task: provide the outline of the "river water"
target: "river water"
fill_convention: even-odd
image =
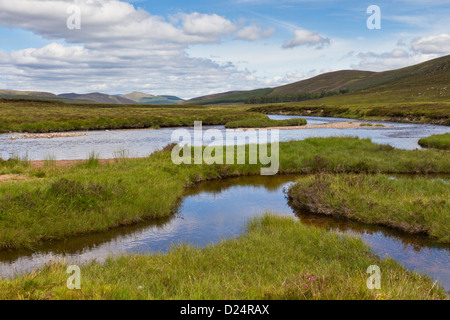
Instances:
[[[45,139],[27,139],[11,140],[10,138],[18,134],[0,134],[0,158],[7,159],[12,155],[22,157],[26,156],[32,160],[44,160],[48,159],[63,160],[88,159],[91,152],[96,152],[99,158],[104,159],[114,158],[114,153],[124,149],[132,157],[144,157],[172,142],[171,137],[173,132],[177,128],[166,128],[157,130],[124,130],[102,131],[88,131],[86,136]],[[279,141],[302,140],[313,137],[352,136],[362,138],[370,138],[373,142],[381,144],[388,144],[396,148],[405,149],[419,149],[418,140],[433,134],[440,134],[450,132],[450,127],[422,124],[404,124],[384,122],[370,122],[383,124],[390,127],[366,127],[347,129],[320,129],[280,130]],[[300,117],[307,119],[309,125],[346,121],[358,122],[357,120],[336,118]],[[269,116],[273,119],[279,119],[300,118],[294,116]],[[225,131],[224,126],[208,127],[202,128],[205,130],[213,128]],[[193,135],[193,128],[186,129]]]

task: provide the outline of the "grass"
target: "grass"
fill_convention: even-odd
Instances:
[[[293,103],[273,104],[260,105],[248,109],[249,111],[270,114],[296,115],[305,116],[338,117],[364,120],[375,121],[385,121],[415,123],[426,123],[442,125],[450,125],[450,104],[448,101],[432,102],[421,102],[417,101],[392,103],[393,102],[375,102],[372,100],[357,102],[353,101],[337,100],[338,98],[343,99],[347,95],[343,95],[311,101]]]
[[[119,163],[123,163],[127,161],[130,158],[130,154],[129,150],[122,148],[118,149],[120,150],[114,151],[113,155],[115,162]]]
[[[445,101],[435,102],[418,102],[376,103],[372,101],[357,103],[337,102],[328,97],[332,100],[319,100],[291,103],[249,106],[245,105],[236,105],[226,106],[218,105],[210,106],[188,105],[110,105],[90,103],[65,103],[57,101],[9,99],[0,99],[0,133],[19,132],[39,133],[115,129],[135,129],[191,126],[194,121],[202,121],[204,125],[224,125],[233,126],[235,121],[243,121],[248,127],[264,125],[267,121],[266,126],[272,126],[276,123],[270,123],[265,114],[276,114],[310,116],[322,116],[351,118],[375,121],[386,121],[428,123],[450,125],[450,103]],[[297,125],[294,120],[293,124],[279,122],[276,126],[291,125]]]
[[[326,174],[317,176],[301,177],[287,192],[292,206],[300,211],[305,209],[309,212],[354,220],[365,223],[392,227],[413,234],[425,234],[444,243],[450,243],[450,221],[449,217],[450,207],[450,195],[449,180],[425,177],[391,177],[387,175],[346,174],[342,175],[334,175]]]
[[[0,184],[0,248],[11,248],[28,247],[45,240],[60,239],[80,234],[102,231],[122,225],[132,224],[147,219],[156,219],[170,216],[175,212],[186,187],[201,181],[246,175],[260,175],[260,165],[176,165],[172,163],[170,148],[157,152],[146,158],[88,165],[97,159],[65,168],[51,167],[36,169],[28,164],[16,160],[0,161],[0,174],[21,174],[30,181],[4,182]],[[280,143],[280,173],[300,173],[304,174],[323,173],[450,173],[450,164],[448,160],[448,150],[400,150],[355,138],[312,138],[307,140]]]
[[[246,232],[238,238],[229,239],[202,249],[180,244],[173,247],[168,254],[135,255],[111,258],[104,263],[93,263],[81,267],[81,290],[68,290],[66,284],[68,277],[66,265],[53,264],[33,273],[10,280],[0,280],[0,299],[170,299],[185,300],[248,299],[257,300],[278,299],[323,300],[336,299],[419,299],[428,300],[446,299],[445,291],[427,277],[407,270],[391,259],[382,260],[372,254],[369,247],[359,238],[335,234],[321,229],[306,226],[292,218],[267,214],[262,217],[249,221]],[[377,265],[381,270],[381,290],[371,290],[367,289],[367,267]]]
[[[44,166],[47,167],[55,167],[57,163],[56,158],[57,157],[53,154],[49,154],[44,161]]]
[[[418,142],[420,146],[427,148],[435,148],[439,149],[450,150],[450,133],[444,133],[446,134],[434,135],[433,135],[429,137],[420,139],[419,142]]]
[[[266,119],[252,119],[229,122],[224,126],[229,129],[242,128],[264,128],[277,127],[298,126],[303,126],[307,124],[307,121],[304,119],[300,119],[278,120],[273,120],[268,118]]]
[[[0,133],[16,132],[45,133],[50,132],[96,130],[113,129],[132,129],[192,126],[194,121],[202,121],[204,125],[224,125],[228,122],[249,119],[267,118],[263,114],[248,112],[246,107],[192,106],[119,105],[72,103],[66,103],[55,101],[8,99],[0,99]]]
[[[89,154],[89,156],[88,160],[86,164],[89,167],[95,167],[99,165],[99,154],[94,151],[91,151]]]

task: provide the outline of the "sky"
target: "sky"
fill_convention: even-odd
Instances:
[[[357,0],[234,0],[228,1],[184,0],[0,0],[0,89],[48,91],[56,94],[74,92],[79,93],[100,92],[110,94],[123,94],[136,91],[157,95],[175,95],[186,99],[219,92],[274,87],[302,80],[327,72],[351,69],[377,71],[396,69],[450,54],[450,0],[375,1]],[[367,9],[375,5],[381,14]]]

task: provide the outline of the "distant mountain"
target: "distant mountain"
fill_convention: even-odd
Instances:
[[[152,98],[155,96],[148,94],[134,91],[134,92],[123,95],[120,96],[122,97],[131,100],[136,101],[134,102],[139,103],[142,99],[147,98]]]
[[[333,97],[333,100],[341,100],[346,103],[352,101],[356,103],[361,100],[359,96],[363,93],[366,94],[370,93],[377,97],[377,101],[382,101],[384,92],[387,99],[392,101],[393,95],[399,101],[429,98],[442,100],[450,97],[450,89],[448,85],[450,81],[450,55],[449,55],[412,66],[395,70],[380,72],[375,72],[351,70],[346,70],[327,73],[308,79],[275,88],[270,88],[247,91],[234,91],[199,97],[184,102],[188,104],[209,104],[232,103],[244,103],[248,98],[259,97],[272,97],[293,94],[337,91],[346,89],[349,93]],[[355,99],[349,99],[354,94]],[[443,89],[436,91],[438,87]]]
[[[9,99],[13,98],[18,99],[46,99],[55,100],[72,103],[92,103],[115,104],[147,104],[162,105],[176,104],[185,101],[179,97],[166,95],[156,96],[136,91],[125,95],[109,95],[96,92],[96,93],[81,94],[73,93],[68,93],[56,95],[49,92],[28,91],[6,90],[0,90],[0,98],[5,98]]]
[[[129,99],[137,103],[142,104],[153,104],[157,105],[162,104],[160,105],[167,104],[176,104],[184,101],[184,100],[178,97],[172,96],[164,96],[166,95],[159,96],[155,96],[148,94],[140,92],[134,92],[120,96],[123,98]]]
[[[76,100],[90,101],[98,103],[113,104],[133,104],[137,103],[135,101],[118,96],[109,95],[96,92],[97,93],[81,94],[72,93],[62,94],[58,95],[58,97],[71,99]]]

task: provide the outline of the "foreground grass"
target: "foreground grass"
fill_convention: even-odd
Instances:
[[[233,121],[249,119],[267,118],[265,115],[246,111],[247,107],[224,107],[180,106],[176,105],[170,106],[140,105],[116,105],[72,103],[65,103],[57,101],[0,99],[0,133],[11,132],[27,132],[40,133],[85,130],[126,129],[154,128],[165,127],[191,126],[196,121],[202,121],[204,125],[224,125],[228,122]]]
[[[130,159],[122,158],[113,163],[100,164],[94,156],[90,161],[67,168],[60,168],[49,165],[41,169],[35,169],[26,162],[16,160],[0,162],[0,174],[18,175],[27,180],[13,182],[9,181],[0,183],[0,248],[14,248],[31,246],[41,241],[52,239],[60,239],[80,234],[102,231],[122,225],[132,224],[147,219],[156,219],[170,216],[175,212],[186,187],[201,181],[246,175],[260,175],[260,165],[177,165],[172,163],[170,150],[164,150],[143,159]],[[378,145],[366,140],[360,140],[356,138],[313,138],[302,141],[293,141],[280,144],[280,173],[301,173],[306,174],[326,172],[335,173],[450,173],[449,152],[444,150],[398,150],[391,147]]]
[[[126,256],[108,259],[104,264],[92,263],[81,268],[81,290],[67,290],[66,283],[68,278],[66,265],[54,264],[33,273],[10,280],[0,280],[0,299],[209,299],[416,299],[446,299],[445,291],[425,276],[410,272],[391,259],[381,260],[373,255],[368,247],[358,238],[334,234],[321,229],[306,226],[294,218],[266,215],[248,222],[247,232],[238,238],[226,240],[218,244],[201,249],[183,245],[174,246],[168,254]],[[367,288],[367,269],[372,264],[381,268],[381,290],[371,290]]]
[[[268,119],[253,119],[236,121],[232,122],[228,122],[225,127],[230,129],[239,128],[261,128],[278,127],[299,126],[303,126],[307,124],[307,121],[304,119],[300,119],[278,120],[273,120],[266,118]]]
[[[418,177],[392,177],[385,175],[346,174],[337,176],[328,174],[319,176],[301,177],[287,192],[292,206],[300,210],[306,210],[313,213],[334,216],[340,218],[347,218],[361,222],[391,227],[414,234],[426,234],[444,243],[450,243],[450,221],[449,217],[450,209],[450,194],[449,181],[440,178]]]
[[[450,133],[444,133],[446,134],[437,135],[433,135],[429,137],[420,139],[418,143],[419,143],[420,146],[428,148],[435,148],[439,149],[450,150]]]

